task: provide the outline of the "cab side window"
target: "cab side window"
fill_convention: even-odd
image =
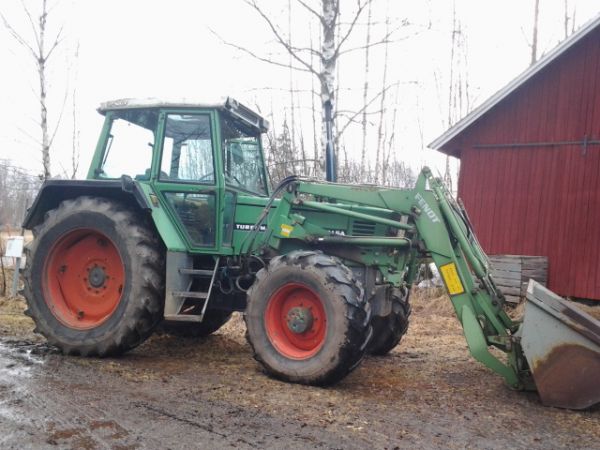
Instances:
[[[210,119],[209,115],[197,115],[169,114],[166,119],[161,168],[159,179],[166,181],[178,181],[199,183],[214,184],[215,180]]]

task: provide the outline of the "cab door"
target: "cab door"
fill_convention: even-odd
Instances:
[[[162,205],[168,212],[187,245],[189,250],[198,253],[214,253],[222,246],[222,219],[218,213],[221,209],[222,197],[222,177],[217,157],[218,145],[216,126],[216,114],[212,111],[207,111],[165,110],[160,113],[157,137],[161,151],[156,152],[152,175],[156,192]]]

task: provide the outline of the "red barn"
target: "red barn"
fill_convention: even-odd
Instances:
[[[548,286],[560,295],[600,300],[600,15],[561,44],[437,139],[429,147],[461,159],[458,189],[482,245],[488,254],[536,255],[548,257]]]

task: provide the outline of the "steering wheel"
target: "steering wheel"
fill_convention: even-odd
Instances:
[[[213,172],[209,172],[201,176],[196,180],[198,181],[213,181]]]
[[[239,186],[243,186],[243,184],[241,182],[235,175],[231,174],[226,174],[226,179],[230,180],[234,180]]]

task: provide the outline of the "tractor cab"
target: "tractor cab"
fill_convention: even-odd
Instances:
[[[188,249],[203,251],[220,249],[231,244],[233,235],[233,214],[237,196],[268,197],[269,193],[267,174],[264,163],[261,136],[268,128],[268,122],[257,114],[232,99],[218,103],[167,102],[155,100],[119,100],[102,104],[98,111],[105,116],[105,121],[87,179],[112,180],[128,177],[151,189],[157,200],[172,216]]]

